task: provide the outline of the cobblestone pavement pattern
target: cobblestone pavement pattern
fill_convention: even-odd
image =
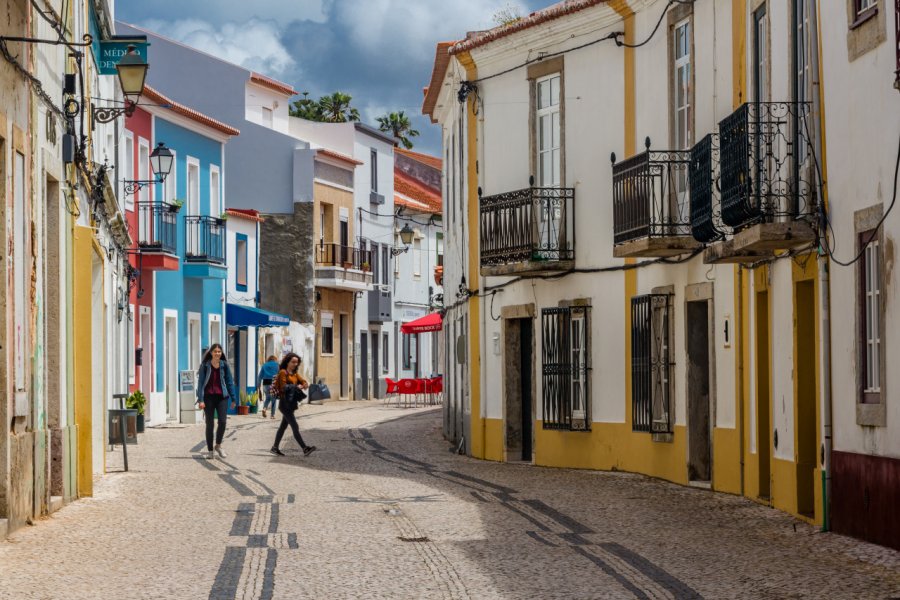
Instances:
[[[110,474],[96,484],[96,496],[73,504],[0,542],[0,598],[171,598],[175,599],[358,598],[472,599],[495,598],[900,598],[900,553],[832,534],[741,498],[678,486],[635,475],[541,468],[478,461],[450,453],[440,434],[439,408],[397,409],[370,402],[331,402],[321,406],[303,406],[299,414],[304,437],[320,450],[305,458],[289,438],[282,444],[288,456],[275,458],[268,453],[278,422],[252,416],[231,418],[225,444],[228,460],[202,460],[201,426],[150,429],[129,452],[130,473]],[[120,466],[121,451],[107,454],[111,470]]]

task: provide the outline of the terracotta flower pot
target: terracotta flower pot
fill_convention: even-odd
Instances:
[[[247,415],[249,412],[249,406],[246,405],[242,405],[237,407],[238,414],[241,415]]]

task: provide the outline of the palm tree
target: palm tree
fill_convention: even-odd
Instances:
[[[405,114],[403,110],[398,112],[392,112],[384,116],[378,117],[379,129],[384,132],[390,132],[393,136],[400,143],[407,149],[413,148],[413,144],[409,138],[418,136],[419,132],[413,129],[409,118]]]
[[[303,92],[303,98],[292,103],[289,110],[291,116],[297,117],[312,121],[323,121],[320,102],[309,98],[309,92]]]
[[[322,121],[335,123],[353,121],[360,121],[360,116],[358,110],[350,106],[352,98],[350,95],[339,92],[335,92],[329,96],[322,97],[319,101],[319,105]]]

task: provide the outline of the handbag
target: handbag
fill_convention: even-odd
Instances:
[[[330,391],[326,383],[321,382],[319,383],[311,384],[309,387],[309,401],[331,399]]]
[[[279,400],[279,410],[283,413],[291,413],[295,411],[299,408],[299,405],[306,396],[305,392],[298,385],[289,384],[283,388],[282,396]]]

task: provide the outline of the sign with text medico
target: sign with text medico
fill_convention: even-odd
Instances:
[[[98,67],[100,75],[116,75],[117,71],[116,66],[121,58],[126,54],[129,46],[131,45],[135,46],[135,50],[146,64],[148,61],[148,44],[145,36],[114,36],[113,38],[100,41],[99,62]]]

